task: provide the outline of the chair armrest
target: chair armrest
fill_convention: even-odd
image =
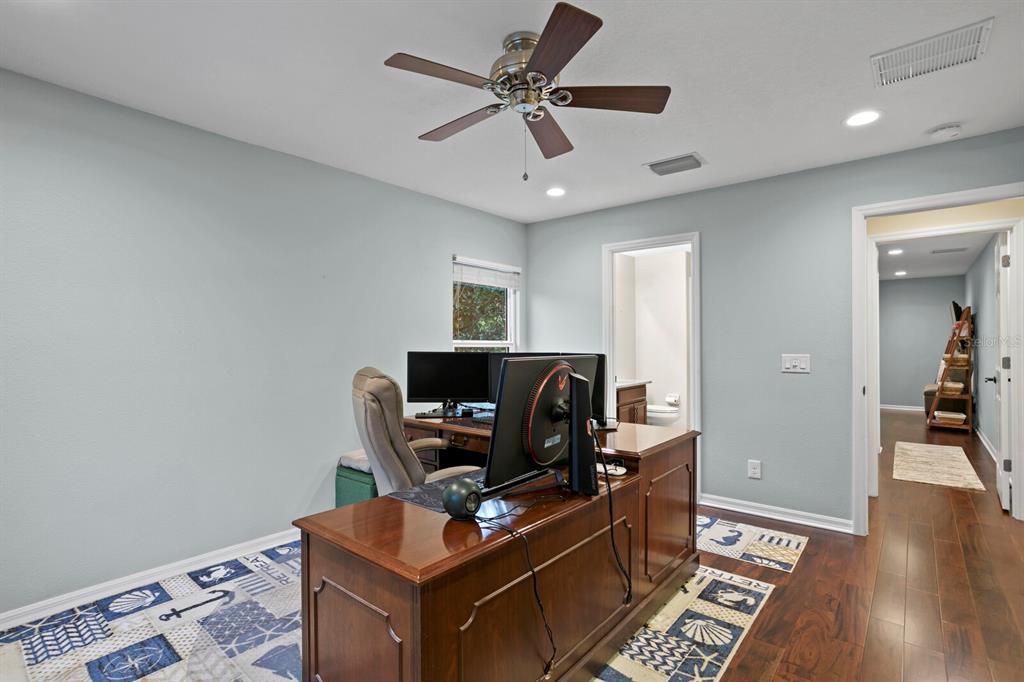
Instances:
[[[426,476],[426,482],[430,482],[466,474],[479,470],[481,467],[473,466],[454,466],[432,472]]]
[[[450,443],[447,439],[437,438],[423,438],[408,442],[414,452],[419,452],[425,450],[431,450],[444,449],[448,448]]]

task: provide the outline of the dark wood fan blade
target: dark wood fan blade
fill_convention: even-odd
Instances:
[[[549,109],[542,118],[536,121],[526,120],[527,125],[543,155],[546,159],[550,159],[573,150],[573,146],[561,128],[557,123]]]
[[[494,115],[497,113],[495,105],[489,105],[452,121],[430,131],[420,136],[419,139],[430,141],[442,141],[453,135]]]
[[[555,7],[543,31],[526,69],[527,72],[536,71],[544,74],[550,83],[567,64],[602,26],[602,19],[568,4],[560,2]]]
[[[657,114],[663,111],[671,92],[669,86],[587,86],[575,87],[568,86],[559,88],[552,94],[557,94],[558,90],[568,90],[572,95],[572,100],[564,106],[571,107],[626,111]]]
[[[482,88],[485,84],[491,82],[487,78],[431,61],[403,53],[396,53],[385,61],[385,65],[421,74],[451,81],[477,88]]]

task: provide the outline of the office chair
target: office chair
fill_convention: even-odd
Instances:
[[[379,496],[428,482],[477,471],[480,467],[466,466],[451,467],[427,474],[415,453],[423,450],[447,448],[449,442],[440,438],[428,438],[407,442],[403,427],[403,395],[399,384],[391,377],[372,367],[363,367],[354,376],[352,386],[353,411],[359,436],[369,460]]]

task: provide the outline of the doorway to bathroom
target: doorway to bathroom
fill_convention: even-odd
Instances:
[[[697,232],[603,245],[603,277],[604,345],[611,381],[606,382],[608,413],[620,421],[699,430],[700,419],[699,240]]]

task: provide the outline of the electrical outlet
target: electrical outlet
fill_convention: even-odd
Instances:
[[[811,372],[810,363],[810,354],[782,354],[781,371],[784,373],[805,373],[809,374]]]
[[[760,460],[748,459],[747,468],[747,474],[748,478],[760,480],[762,477],[762,464]]]

